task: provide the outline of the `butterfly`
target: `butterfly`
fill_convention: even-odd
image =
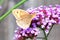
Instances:
[[[20,9],[14,9],[12,12],[13,15],[15,16],[17,25],[21,28],[24,29],[30,28],[29,27],[30,25],[32,20],[36,15],[36,13],[29,14],[27,11]]]

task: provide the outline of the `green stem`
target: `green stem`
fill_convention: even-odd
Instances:
[[[52,29],[54,24],[53,24],[50,29],[48,35],[47,33],[47,37],[48,37]]]
[[[5,13],[5,14],[0,17],[0,21],[1,21],[12,12],[12,10],[20,6],[28,0],[23,0],[21,1],[17,4],[11,9]]]
[[[45,30],[40,27],[41,31],[42,30],[44,34],[44,40],[48,40],[47,37],[46,32],[45,34]]]
[[[5,0],[0,0],[0,5],[2,5],[4,1]]]
[[[44,29],[43,31],[45,38],[45,40],[48,40]]]
[[[50,29],[48,34],[46,36],[45,30],[41,28],[39,28],[43,31],[45,38],[43,39],[48,40],[47,38],[49,35],[52,29],[54,24],[53,24]]]

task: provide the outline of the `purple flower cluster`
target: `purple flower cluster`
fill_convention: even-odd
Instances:
[[[32,13],[36,13],[37,14],[35,18],[33,19],[31,23],[31,28],[32,26],[35,27],[40,27],[44,29],[45,29],[46,34],[50,33],[49,32],[49,30],[53,24],[60,24],[60,5],[57,5],[53,7],[52,5],[47,6],[49,7],[45,6],[40,6],[36,8],[31,8],[27,10],[30,14]]]
[[[0,6],[0,11],[2,8],[2,6]]]
[[[37,36],[39,31],[37,28],[29,28],[25,30],[18,27],[17,28],[15,31],[14,40],[24,40],[24,38],[33,38]]]
[[[37,28],[38,27],[44,29],[46,34],[50,33],[49,32],[49,30],[53,24],[60,24],[60,5],[57,5],[53,7],[52,5],[49,5],[49,7],[45,6],[40,6],[36,8],[31,8],[26,11],[30,13],[30,14],[35,13],[36,13],[36,17],[32,19],[31,23],[29,28],[25,30],[18,27],[15,31],[15,33],[14,40],[24,40],[24,38],[32,38],[37,36],[39,31]]]

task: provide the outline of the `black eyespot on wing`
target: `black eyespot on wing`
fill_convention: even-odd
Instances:
[[[17,13],[18,15],[18,10]]]

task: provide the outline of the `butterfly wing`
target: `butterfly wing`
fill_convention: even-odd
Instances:
[[[25,14],[24,10],[18,9],[14,9],[12,12],[16,19],[19,20],[21,15],[25,15],[24,12]],[[26,11],[26,13],[27,13],[27,12]]]
[[[36,13],[30,14],[27,12],[23,10],[19,9],[15,9],[14,11],[13,9],[13,15],[15,16],[17,25],[22,28],[25,29],[27,29],[29,26],[32,20],[36,15]]]

